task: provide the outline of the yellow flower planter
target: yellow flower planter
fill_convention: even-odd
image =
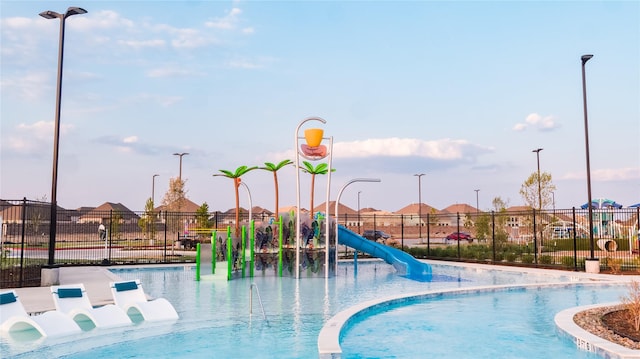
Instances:
[[[306,129],[304,132],[306,142],[309,147],[316,147],[320,146],[321,143],[323,138],[323,129],[315,128],[311,128],[313,129]]]

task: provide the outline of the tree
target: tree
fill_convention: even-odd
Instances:
[[[145,211],[143,215],[138,221],[138,225],[148,239],[155,239],[155,228],[154,221],[155,223],[154,210],[154,205],[152,199],[148,198],[145,205]]]
[[[543,209],[549,207],[552,203],[552,194],[556,189],[555,185],[552,182],[552,175],[546,172],[540,173],[540,197],[539,197],[538,186],[538,172],[533,172],[522,185],[519,192],[525,203],[532,208]],[[540,204],[539,198],[540,198],[542,206],[539,208]]]
[[[294,163],[288,159],[282,161],[276,165],[272,163],[265,162],[265,167],[261,167],[260,169],[271,171],[273,174],[275,189],[275,207],[274,216],[278,219],[279,205],[279,191],[278,182],[277,171],[284,167]]]
[[[320,163],[315,167],[310,163],[306,161],[303,161],[304,166],[303,171],[304,172],[311,174],[312,178],[311,179],[311,194],[310,211],[311,217],[313,220],[314,198],[315,175],[324,175],[328,173],[328,164],[324,163]],[[335,172],[335,169],[332,169],[332,172]]]
[[[209,207],[208,205],[205,201],[196,211],[196,222],[199,229],[203,229],[208,228],[210,227],[209,214]]]
[[[236,237],[240,237],[240,229],[239,216],[240,212],[239,195],[239,188],[241,181],[241,176],[248,172],[258,168],[257,166],[250,167],[244,166],[240,166],[233,172],[226,170],[218,170],[223,174],[214,174],[214,176],[222,176],[233,179],[235,195],[236,208],[235,209],[235,233]]]
[[[185,182],[179,178],[170,178],[169,183],[169,187],[163,199],[162,204],[164,205],[167,212],[181,212],[185,202],[186,196],[186,192],[184,189]],[[170,231],[179,231],[179,216],[175,215],[167,218],[167,226]]]
[[[508,234],[505,228],[508,217],[506,214],[507,210],[506,209],[508,205],[508,201],[503,200],[501,197],[495,197],[492,201],[492,205],[495,212],[494,220],[495,220],[495,234],[494,240],[497,245],[500,245],[506,243],[508,238]]]

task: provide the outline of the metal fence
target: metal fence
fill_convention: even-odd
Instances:
[[[638,234],[640,226],[640,208],[609,209],[593,209],[593,244],[589,235],[588,210],[571,208],[567,210],[540,211],[536,210],[462,213],[429,213],[417,215],[363,213],[339,214],[338,222],[357,233],[362,233],[366,230],[381,230],[392,236],[386,243],[402,249],[419,258],[459,260],[503,264],[583,270],[585,258],[600,258],[601,269],[616,272],[640,269]],[[136,212],[125,210],[58,210],[56,228],[55,249],[49,246],[50,203],[23,200],[0,201],[0,287],[40,286],[41,267],[47,266],[98,265],[191,262],[195,260],[195,243],[210,240],[212,229],[223,231],[235,224],[235,213]],[[446,240],[447,236],[454,232],[467,232],[473,241]],[[270,219],[266,213],[253,214],[254,221],[264,222]],[[243,210],[239,219],[246,223],[250,216]],[[53,250],[54,263],[47,263]],[[101,223],[105,230],[103,238],[99,230]]]
[[[419,258],[424,258],[475,261],[486,263],[543,267],[577,270],[584,270],[586,258],[599,258],[601,270],[615,273],[640,270],[639,246],[640,208],[620,208],[592,209],[593,227],[593,243],[589,234],[589,210],[573,208],[566,210],[537,211],[539,210],[462,213],[436,213],[422,215],[389,215],[361,214],[339,215],[339,222],[355,232],[362,233],[366,230],[380,230],[391,235],[387,243],[402,249]],[[451,239],[446,238],[455,232],[462,232],[470,235],[472,241]],[[421,238],[419,242],[411,241],[405,246],[405,239]]]
[[[41,268],[45,266],[136,264],[191,262],[195,261],[195,244],[203,240],[209,241],[212,229],[229,222],[233,216],[218,212],[205,214],[160,211],[151,213],[113,210],[104,211],[92,210],[86,211],[58,209],[57,214],[55,248],[50,247],[50,203],[22,200],[0,200],[0,288],[31,286],[40,286]],[[54,263],[48,263],[53,250]],[[104,229],[104,235],[100,234],[101,224]]]

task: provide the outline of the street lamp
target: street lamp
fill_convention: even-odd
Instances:
[[[418,187],[419,200],[418,204],[419,208],[418,209],[419,219],[418,223],[419,227],[419,237],[422,242],[422,236],[421,232],[422,224],[422,210],[421,189],[421,177],[425,175],[424,173],[419,173],[421,174],[415,174],[413,175],[418,177]]]
[[[581,60],[583,100],[584,123],[585,131],[585,142],[586,164],[587,188],[588,202],[589,230],[589,237],[590,259],[595,261],[594,254],[593,220],[591,185],[590,170],[589,143],[588,128],[587,103],[585,69],[585,64],[594,56],[591,54],[581,55]]]
[[[152,195],[151,197],[152,201],[152,205],[155,207],[154,195],[155,191],[155,177],[159,176],[159,174],[154,174],[152,178]]]
[[[50,229],[48,259],[48,265],[53,267],[55,258],[55,249],[57,218],[57,183],[58,161],[59,137],[60,124],[61,102],[62,79],[64,44],[65,22],[67,18],[74,15],[84,14],[88,11],[78,7],[69,7],[66,12],[62,14],[52,11],[45,11],[38,14],[45,19],[60,19],[59,43],[58,60],[57,84],[56,97],[56,107],[54,131],[53,165],[52,176],[51,202]]]
[[[189,153],[184,152],[182,153],[174,153],[173,155],[179,156],[180,160],[179,165],[179,180],[182,181],[181,179],[182,175],[182,157],[186,155],[189,155]]]
[[[539,206],[538,208],[540,212],[542,209],[541,187],[540,167],[539,154],[539,153],[544,149],[540,148],[538,148],[531,151],[536,153],[537,161],[537,174],[538,194],[538,198]]]

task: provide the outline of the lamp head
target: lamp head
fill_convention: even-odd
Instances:
[[[585,54],[587,55],[582,55],[581,57],[582,63],[583,65],[594,56],[591,54]]]
[[[68,16],[83,14],[87,13],[88,12],[84,9],[79,7],[69,7],[65,15],[65,17],[70,17]]]
[[[52,11],[45,11],[38,14],[42,17],[46,19],[53,19],[57,18],[62,17],[62,15],[56,12]]]

